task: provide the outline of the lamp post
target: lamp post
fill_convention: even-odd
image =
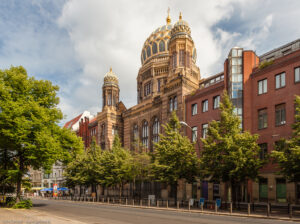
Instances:
[[[193,131],[191,126],[189,126],[186,122],[182,121],[179,122],[179,123],[184,126],[188,127],[191,131],[191,132],[193,136]],[[197,132],[196,140],[198,147],[199,151],[200,149],[200,145],[198,139],[198,134]]]

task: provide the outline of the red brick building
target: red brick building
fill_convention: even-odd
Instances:
[[[225,89],[228,92],[235,107],[235,112],[242,119],[242,128],[260,136],[258,142],[262,150],[261,157],[272,151],[276,142],[281,138],[290,138],[292,131],[291,124],[295,122],[294,118],[295,112],[294,100],[296,95],[300,95],[300,39],[266,53],[259,57],[254,52],[235,47],[230,52],[224,64],[224,71],[218,74],[203,80],[200,84],[200,88],[194,93],[186,97],[186,122],[192,129],[186,129],[187,135],[194,141],[205,136],[208,125],[210,121],[219,119],[220,112],[218,108],[220,97]],[[300,200],[300,187],[294,183],[288,183],[280,176],[276,174],[278,167],[270,162],[260,170],[261,179],[257,182],[249,182],[246,190],[241,188],[238,196],[240,200],[262,201],[291,202],[295,202]],[[210,200],[220,197],[226,200],[226,184],[210,183],[202,180],[199,194],[204,197]],[[196,143],[197,152],[199,152],[199,147]]]

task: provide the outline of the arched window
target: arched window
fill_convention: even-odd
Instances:
[[[153,142],[157,143],[158,142],[159,142],[160,124],[159,121],[157,117],[156,116],[153,122],[153,128],[152,132],[153,136]]]
[[[146,58],[146,52],[147,51],[143,50],[143,59],[145,62]]]
[[[173,104],[175,104],[173,106],[174,110],[177,110],[177,96],[175,96],[173,100]]]
[[[148,142],[148,122],[146,121],[144,121],[142,125],[142,143],[147,150],[149,145]]]
[[[157,53],[157,45],[155,41],[152,45],[152,53],[155,54]]]
[[[170,98],[169,101],[169,111],[172,112],[173,110],[173,98]]]
[[[147,48],[147,57],[150,57],[151,55],[151,49],[149,45]]]
[[[112,105],[112,95],[110,91],[108,94],[107,103],[107,105],[110,106]]]
[[[185,54],[184,50],[180,50],[179,53],[179,66],[185,66]]]
[[[172,58],[173,69],[174,68],[178,67],[177,66],[177,52],[174,52]]]
[[[159,44],[159,51],[161,52],[165,51],[165,43],[162,39]]]
[[[138,140],[138,126],[136,123],[133,127],[133,137],[134,141]]]
[[[101,126],[101,130],[100,143],[101,149],[105,149],[105,137],[106,129],[105,131],[106,126],[105,128],[105,124],[104,122]]]

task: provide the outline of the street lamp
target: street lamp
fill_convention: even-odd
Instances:
[[[191,131],[193,136],[193,131],[192,127],[187,124],[186,122],[182,121],[178,122],[182,125],[188,127]],[[200,149],[200,145],[198,139],[198,134],[197,132],[196,140],[198,147],[199,151]]]

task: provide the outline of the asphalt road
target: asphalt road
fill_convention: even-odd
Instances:
[[[90,203],[66,201],[47,200],[35,199],[33,200],[34,206],[33,211],[37,211],[46,213],[50,216],[66,218],[72,222],[72,220],[92,224],[166,224],[178,224],[187,223],[208,224],[210,223],[219,224],[217,223],[228,224],[242,223],[253,224],[251,223],[260,224],[270,223],[275,224],[282,224],[287,223],[291,224],[293,222],[287,221],[242,217],[238,217],[215,215],[187,213],[172,211],[148,209],[103,205],[96,203]]]

